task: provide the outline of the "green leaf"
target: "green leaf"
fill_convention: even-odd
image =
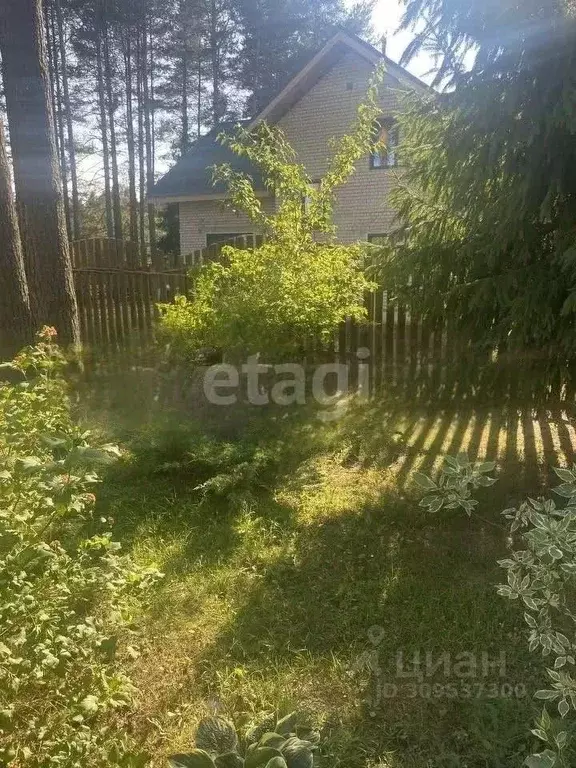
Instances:
[[[176,754],[168,757],[171,768],[215,768],[215,764],[209,754],[203,750],[195,749],[191,752],[186,754]]]
[[[565,498],[570,498],[576,496],[576,483],[572,482],[568,483],[564,483],[557,487],[552,489],[556,493],[561,496]]]
[[[17,465],[19,469],[28,474],[31,474],[41,469],[43,465],[41,459],[35,456],[26,456],[28,457],[19,458],[17,461]]]
[[[534,695],[535,698],[540,699],[547,700],[551,700],[557,698],[558,696],[557,692],[552,690],[542,690],[537,691]]]
[[[497,482],[497,479],[484,476],[480,476],[477,480],[478,485],[481,486],[485,487],[489,487],[493,485]]]
[[[544,752],[535,754],[525,759],[525,765],[529,768],[552,768],[556,763],[557,754],[550,750],[545,750]]]
[[[572,483],[576,482],[576,477],[572,471],[564,468],[560,468],[554,467],[554,471],[558,477],[562,480],[567,483]]]
[[[265,768],[289,768],[284,758],[278,756],[273,758],[266,764]]]
[[[211,716],[203,719],[199,724],[196,733],[195,739],[196,747],[216,755],[235,751],[238,744],[238,738],[234,727],[231,723],[224,719],[216,716]]]
[[[314,762],[312,750],[313,745],[309,742],[302,740],[297,737],[289,738],[282,749],[282,753],[286,760],[290,768],[313,768],[313,762]]]
[[[428,506],[428,511],[431,513],[435,513],[439,511],[442,507],[444,503],[443,497],[438,496],[433,498],[432,502]]]
[[[264,733],[259,742],[259,746],[264,747],[271,747],[275,749],[280,749],[284,744],[287,736],[272,732]]]
[[[416,472],[413,475],[414,482],[422,489],[427,491],[436,490],[438,486],[430,478],[422,473]]]
[[[228,752],[220,755],[215,758],[215,762],[216,768],[243,768],[244,764],[244,759],[236,752]]]
[[[248,751],[245,760],[245,768],[259,768],[266,765],[271,759],[282,754],[279,750],[269,747],[260,747],[253,745]]]
[[[81,701],[79,706],[85,714],[92,714],[98,711],[99,707],[98,698],[93,695],[88,695]]]
[[[496,465],[496,461],[488,461],[480,464],[476,467],[477,471],[483,474],[486,473],[491,472],[495,469]]]

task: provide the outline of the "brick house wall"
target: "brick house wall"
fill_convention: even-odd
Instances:
[[[347,133],[356,116],[358,106],[364,99],[373,67],[362,57],[351,51],[342,57],[292,108],[278,123],[297,153],[298,161],[303,163],[312,179],[320,179],[326,171],[331,152],[329,142],[332,137],[339,137]],[[355,174],[337,193],[334,215],[338,238],[343,242],[353,242],[366,239],[369,234],[380,234],[391,230],[394,214],[386,201],[398,170],[393,168],[371,169],[367,155],[357,165]],[[220,200],[180,203],[180,233],[182,254],[206,246],[206,234],[254,232],[254,227],[246,217],[225,208]],[[392,117],[399,107],[402,87],[392,77],[386,77],[381,89],[381,100],[383,117]],[[266,210],[272,210],[273,200],[266,200]]]

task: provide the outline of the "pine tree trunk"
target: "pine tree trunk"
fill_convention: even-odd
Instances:
[[[181,154],[185,153],[189,147],[190,135],[188,105],[188,53],[185,40],[183,44],[182,60],[181,64],[182,68],[182,80],[181,103],[182,127],[182,134],[180,142],[180,148]]]
[[[143,83],[146,76],[146,60],[142,54],[142,35],[140,29],[137,38],[137,85],[138,107],[138,155],[139,177],[139,220],[140,242],[142,257],[142,263],[145,264],[147,259],[146,244],[146,229],[145,225],[146,211],[146,191],[145,158],[144,115],[144,88]]]
[[[110,164],[107,123],[107,117],[101,44],[99,33],[97,33],[96,48],[97,73],[98,91],[98,100],[100,116],[100,125],[103,154],[104,182],[106,227],[108,238],[114,238],[114,228],[112,208],[111,186],[110,179]]]
[[[3,359],[11,358],[17,350],[32,340],[32,323],[30,313],[29,298],[15,202],[13,195],[8,159],[6,149],[3,124],[0,120],[0,297],[0,353]]]
[[[151,65],[148,64],[149,60],[148,33],[147,24],[145,21],[143,36],[143,46],[142,51],[144,62],[144,73],[143,88],[146,159],[146,197],[154,185],[154,163],[152,121],[152,101],[151,94],[152,86]],[[147,207],[150,254],[152,262],[156,268],[161,269],[161,255],[158,254],[156,246],[156,236],[155,205],[149,202]]]
[[[120,196],[118,163],[116,133],[115,122],[115,100],[113,90],[113,78],[110,51],[110,41],[109,30],[107,22],[105,20],[103,30],[104,41],[103,44],[105,77],[109,124],[111,171],[111,180],[112,204],[114,228],[114,237],[121,240],[123,236],[123,229]]]
[[[55,87],[55,104],[54,113],[56,132],[57,148],[60,164],[66,225],[68,238],[72,240],[72,230],[71,215],[68,185],[68,177],[66,157],[66,147],[62,97],[61,70],[59,58],[59,48],[56,43],[56,29],[53,9],[51,9],[47,20],[47,31],[48,51],[53,53],[49,58],[52,75],[52,85],[53,93]]]
[[[216,127],[220,120],[220,66],[218,45],[217,24],[217,7],[216,0],[211,0],[210,11],[210,41],[212,72],[212,109],[213,123]]]
[[[41,0],[3,0],[3,11],[0,15],[0,49],[2,56],[4,87],[14,168],[14,174],[32,313],[35,323],[55,326],[63,343],[78,344],[80,339],[78,315],[64,215],[61,183],[54,136],[54,119],[51,106],[45,30]]]
[[[133,93],[132,70],[131,30],[129,29],[125,38],[125,67],[126,89],[126,112],[128,164],[129,194],[129,218],[130,238],[133,243],[138,244],[138,216],[136,188],[135,146],[134,137],[133,112]]]
[[[70,97],[66,48],[64,34],[64,27],[61,4],[60,0],[55,0],[55,7],[57,26],[58,41],[60,53],[63,95],[65,109],[67,140],[68,159],[72,192],[72,233],[74,238],[80,238],[82,227],[81,223],[77,168],[75,150],[72,108]]]
[[[197,97],[196,112],[197,110],[196,121],[197,126],[196,135],[198,139],[201,136],[202,120],[202,61],[201,50],[199,47],[198,58],[197,89]]]

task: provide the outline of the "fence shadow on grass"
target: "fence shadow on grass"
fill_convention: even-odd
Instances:
[[[393,422],[402,435],[399,453],[389,468],[391,485],[374,504],[361,502],[345,513],[307,522],[295,531],[294,545],[269,566],[235,614],[206,651],[201,662],[205,696],[222,696],[225,708],[232,691],[222,686],[218,671],[237,667],[251,683],[250,693],[261,706],[288,702],[330,713],[336,732],[350,738],[349,748],[340,742],[337,765],[358,768],[365,765],[365,751],[376,757],[392,759],[391,765],[401,767],[403,752],[421,766],[434,755],[445,762],[483,759],[486,766],[521,765],[528,749],[526,738],[534,712],[531,697],[437,701],[400,693],[393,701],[382,701],[371,714],[362,707],[362,692],[355,689],[349,673],[360,653],[372,650],[369,631],[375,625],[383,630],[378,649],[386,681],[394,680],[394,661],[398,650],[441,653],[506,654],[506,681],[535,691],[545,675],[538,660],[528,654],[521,616],[495,593],[502,574],[496,563],[507,551],[507,531],[499,514],[505,507],[541,490],[552,481],[549,467],[572,462],[576,445],[574,426],[565,411],[540,411],[514,406],[421,412],[391,419],[389,409],[374,405],[354,415],[356,432],[369,434],[362,420],[371,425],[370,437],[377,444]],[[413,471],[436,472],[442,456],[463,451],[473,459],[497,460],[498,484],[479,495],[483,519],[446,511],[432,519],[416,503],[409,490]],[[236,700],[244,701],[242,680],[234,682]],[[362,446],[364,455],[377,455],[369,441]],[[398,764],[389,756],[392,751],[399,756]],[[469,734],[463,742],[457,732]]]

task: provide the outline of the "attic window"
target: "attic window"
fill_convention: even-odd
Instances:
[[[385,119],[377,121],[375,132],[375,139],[380,145],[370,155],[370,168],[375,169],[395,167],[398,163],[398,153],[399,135],[398,126],[394,120],[390,119]]]
[[[351,80],[346,83],[346,87],[347,91],[352,91],[354,88],[354,84]]]

